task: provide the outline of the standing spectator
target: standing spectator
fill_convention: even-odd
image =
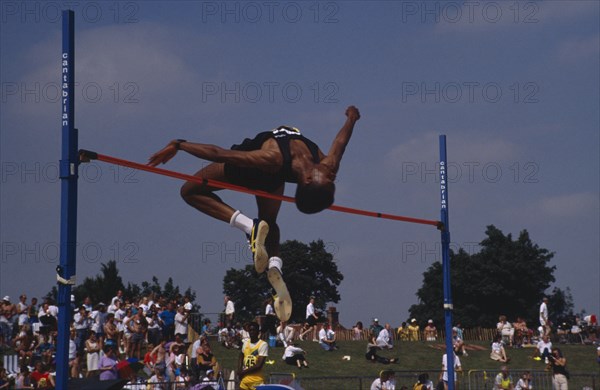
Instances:
[[[501,371],[495,378],[494,386],[493,390],[513,390],[514,388],[512,377],[510,375],[507,366],[502,366]]]
[[[96,336],[95,332],[91,331],[89,337],[85,343],[85,349],[87,353],[86,359],[87,365],[87,372],[86,377],[91,377],[96,375],[99,368],[100,352],[102,350],[103,346],[100,340]]]
[[[166,309],[159,313],[159,317],[161,320],[162,331],[163,335],[163,339],[168,341],[172,341],[174,337],[174,333],[175,325],[174,327],[176,313],[174,309],[173,303],[169,302],[166,307]]]
[[[114,313],[108,313],[106,317],[106,321],[104,325],[104,333],[105,337],[104,344],[113,347],[117,352],[118,344],[117,345],[118,338],[118,334],[117,327],[114,320]]]
[[[90,321],[85,306],[80,306],[78,313],[75,314],[73,318],[74,322],[74,326],[76,333],[76,337],[75,341],[78,351],[82,352],[84,348],[85,341],[88,337],[88,333],[90,325]]]
[[[111,300],[111,305],[116,305],[117,300],[118,301],[122,304],[124,303],[123,300],[123,292],[122,290],[118,290],[116,294]]]
[[[272,305],[273,303],[273,297],[269,297],[264,301],[265,311],[265,321],[263,326],[262,335],[263,337],[267,337],[271,335],[276,335],[276,327],[277,317]]]
[[[93,311],[93,307],[91,298],[88,296],[84,298],[84,300],[83,305],[88,313],[90,313]]]
[[[80,374],[80,356],[83,356],[77,349],[75,341],[76,333],[73,328],[70,332],[69,346],[68,355],[68,364],[70,368],[70,374],[71,378],[79,378]]]
[[[27,312],[28,312],[27,297],[24,293],[19,297],[19,301],[16,306],[16,314],[18,315],[17,324],[19,327],[24,324],[28,321],[28,317]]]
[[[16,307],[10,301],[10,296],[5,296],[0,304],[0,323],[1,335],[2,339],[1,342],[9,345],[11,341],[12,335],[12,326],[16,312]]]
[[[410,323],[408,327],[409,339],[409,341],[419,341],[420,339],[420,328],[415,318],[413,318]]]
[[[296,344],[291,344],[286,347],[284,353],[282,357],[286,364],[291,365],[295,365],[299,368],[305,367],[308,368],[308,363],[305,357],[306,352]]]
[[[311,296],[308,303],[306,307],[306,314],[305,316],[306,322],[303,330],[299,337],[303,341],[305,335],[312,331],[313,333],[313,341],[317,341],[317,330],[316,325],[318,318],[317,314],[314,307],[315,297]]]
[[[437,329],[434,324],[432,319],[429,319],[427,325],[424,329],[424,333],[426,341],[436,341],[437,339],[438,334],[437,333]]]
[[[363,323],[360,321],[358,321],[352,329],[353,333],[353,340],[362,340],[363,336],[362,334],[363,330]]]
[[[162,330],[160,326],[160,320],[157,313],[154,304],[148,313],[147,312],[146,318],[148,325],[148,332],[147,339],[148,337],[148,342],[154,345],[158,345],[162,336]]]
[[[388,349],[394,348],[393,347],[392,340],[391,327],[389,323],[386,323],[384,328],[379,332],[379,334],[376,339],[376,344],[383,349],[383,348]]]
[[[338,349],[336,343],[336,339],[335,332],[332,331],[328,323],[323,323],[322,328],[319,333],[319,343],[322,348],[327,351],[333,351]]]
[[[510,359],[507,357],[503,344],[501,335],[497,335],[494,342],[492,344],[491,348],[492,350],[490,356],[491,359],[505,363],[509,362]]]
[[[539,309],[539,319],[540,325],[543,329],[544,335],[549,335],[551,330],[549,319],[548,304],[548,298],[544,297]]]
[[[442,367],[441,380],[443,381],[444,385],[444,389],[446,390],[448,389],[448,385],[449,377],[448,379],[447,358],[447,354],[444,354],[442,360]],[[454,377],[453,379],[456,384],[457,377],[457,373],[462,371],[462,368],[461,363],[459,358],[455,353],[454,358]]]
[[[240,390],[252,390],[257,386],[264,383],[263,367],[268,355],[268,344],[259,338],[259,325],[255,322],[248,324],[247,329],[250,335],[250,340],[244,342],[239,356],[238,367],[238,373],[240,380]]]
[[[395,374],[393,370],[382,370],[379,377],[373,381],[371,385],[370,390],[391,390],[395,389]]]
[[[118,373],[116,367],[118,361],[112,348],[104,346],[104,354],[99,360],[100,380],[109,380],[118,379]]]
[[[383,328],[384,327],[380,325],[379,322],[378,318],[374,318],[370,327],[369,330],[372,337],[376,338],[380,335],[379,334]]]
[[[37,303],[38,301],[36,297],[31,298],[31,303],[28,308],[27,314],[30,325],[32,325],[39,322],[38,315],[38,308]]]
[[[188,320],[189,312],[185,310],[184,306],[178,306],[177,313],[174,318],[175,323],[174,327],[174,331],[175,335],[180,335],[183,341],[187,340],[188,330]]]
[[[234,303],[227,294],[224,298],[225,312],[225,319],[226,323],[230,323],[232,326],[233,324],[235,312],[235,307]]]
[[[553,375],[552,381],[553,385],[553,390],[568,390],[568,382],[569,376],[568,372],[566,368],[567,360],[562,354],[561,350],[557,347],[553,347],[549,359]]]
[[[129,326],[131,333],[131,337],[127,354],[128,357],[134,357],[139,360],[141,357],[141,345],[145,342],[148,326],[146,319],[142,310],[138,310],[137,314],[134,317]]]
[[[402,341],[407,341],[409,338],[408,327],[406,322],[402,322],[401,326],[398,328],[397,332],[398,338]]]
[[[526,372],[523,372],[520,378],[515,387],[515,390],[531,390],[533,389],[531,377],[531,373],[528,371],[524,371]]]

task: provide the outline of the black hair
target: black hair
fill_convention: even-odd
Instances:
[[[295,196],[295,202],[298,209],[300,211],[307,214],[313,214],[321,211],[327,208],[333,204],[334,200],[335,185],[331,182],[325,183],[326,184],[313,182],[306,185],[298,184]]]

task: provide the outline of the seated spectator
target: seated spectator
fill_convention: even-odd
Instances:
[[[25,364],[21,366],[20,371],[15,380],[15,389],[22,389],[33,388],[34,382],[31,377],[30,374],[29,367]]]
[[[43,364],[46,365],[50,365],[53,361],[56,348],[54,344],[50,340],[50,334],[40,335],[40,341],[37,347],[36,351],[36,355],[40,357]]]
[[[507,341],[508,345],[511,346],[513,345],[514,328],[510,322],[508,322],[506,316],[501,315],[497,324],[498,334],[501,335],[502,339]]]
[[[521,317],[517,317],[517,319],[514,323],[514,345],[521,348],[525,344],[531,344],[532,331],[528,329],[525,320]]]
[[[509,361],[506,354],[502,340],[502,337],[499,335],[497,335],[494,342],[492,344],[490,358],[493,360],[499,361],[505,363]]]
[[[452,330],[452,334],[453,344],[454,353],[458,356],[468,356],[468,354],[465,347],[463,339],[459,336],[458,332],[459,328],[454,327]]]
[[[197,354],[197,371],[201,377],[207,374],[211,370],[218,372],[220,371],[220,367],[218,362],[216,358],[212,352],[210,345],[207,339],[203,339],[201,343],[201,347]]]
[[[295,331],[292,327],[288,325],[286,321],[281,321],[280,325],[278,326],[276,330],[278,342],[279,340],[285,348],[286,347],[291,344],[292,344],[294,336]]]
[[[323,323],[322,328],[319,332],[319,343],[322,348],[327,351],[333,351],[338,349],[336,342],[336,337],[335,332],[332,331],[328,323]]]
[[[192,388],[192,390],[218,390],[223,388],[219,386],[217,378],[216,379],[214,370],[209,370],[205,373],[207,374],[202,378],[200,383]]]
[[[408,327],[409,341],[419,341],[420,339],[420,328],[415,318],[413,318],[410,323]]]
[[[515,387],[515,390],[529,390],[533,389],[531,377],[531,373],[528,371],[524,371],[526,372],[523,372]]]
[[[295,365],[299,368],[305,367],[308,368],[308,363],[304,356],[306,352],[296,344],[289,344],[285,349],[284,353],[282,357],[286,364],[291,365]]]
[[[74,329],[71,329],[70,334],[69,346],[68,355],[68,363],[70,370],[70,378],[80,378],[80,361],[81,353],[77,349],[76,342],[75,344],[76,333]]]
[[[363,334],[362,336],[363,330],[363,325],[361,321],[358,321],[352,329],[353,335],[353,340],[362,340]]]
[[[154,347],[151,353],[151,356],[154,361],[154,367],[158,369],[163,373],[166,368],[166,359],[167,355],[166,344],[166,339],[161,339],[158,345]]]
[[[55,386],[55,378],[51,375],[46,367],[41,361],[37,361],[34,367],[34,371],[32,371],[30,375],[31,379],[35,385],[35,389],[53,389]]]
[[[237,334],[231,323],[227,323],[226,327],[225,327],[218,332],[219,340],[223,346],[229,349],[236,348],[237,344],[236,339]]]
[[[540,360],[544,359],[545,363],[548,364],[548,358],[550,355],[552,348],[552,343],[547,335],[543,335],[541,340],[537,344],[537,346],[532,357],[535,360]]]
[[[214,334],[215,332],[210,320],[208,318],[204,320],[201,330],[201,335],[207,337]]]
[[[152,376],[148,379],[147,384],[147,390],[163,390],[167,389],[167,383],[165,383],[169,380],[165,377],[164,370],[160,368],[156,367]]]
[[[384,364],[396,363],[398,360],[396,357],[391,359],[377,355],[377,351],[383,349],[375,343],[369,342],[366,349],[365,358],[369,361],[373,363],[377,362]]]
[[[377,345],[383,349],[389,349],[393,348],[391,331],[391,327],[389,323],[386,323],[384,328],[380,331],[375,341]]]
[[[434,324],[432,319],[429,319],[427,325],[424,329],[425,340],[428,341],[436,341],[437,339],[438,334],[437,333],[437,329]]]
[[[382,370],[379,377],[373,381],[371,385],[370,390],[380,390],[395,389],[395,374],[393,370]]]
[[[398,337],[401,341],[407,341],[409,338],[408,327],[406,322],[402,322],[401,326],[399,327],[397,331]]]
[[[418,378],[418,382],[413,386],[413,390],[434,390],[434,386],[433,382],[429,379],[429,375],[426,373],[421,373]]]
[[[493,390],[513,390],[514,388],[513,382],[508,370],[508,366],[501,366],[501,372],[496,376],[494,384]]]

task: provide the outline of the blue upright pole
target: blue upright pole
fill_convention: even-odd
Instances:
[[[61,112],[62,134],[62,150],[60,164],[61,192],[60,258],[60,265],[57,269],[58,291],[58,333],[56,363],[56,389],[61,390],[66,390],[69,373],[68,361],[70,332],[71,312],[70,304],[71,286],[74,282],[74,277],[76,269],[76,234],[77,212],[78,142],[77,131],[74,126],[74,13],[71,9],[62,12],[62,32],[61,81],[62,89]]]
[[[442,255],[443,277],[444,303],[445,330],[446,336],[447,373],[448,377],[448,390],[454,390],[455,386],[454,381],[454,357],[452,331],[452,313],[453,307],[451,295],[450,261],[449,252],[450,237],[449,224],[449,213],[447,168],[446,143],[446,135],[439,135],[440,162],[440,184],[441,206],[441,221],[443,225],[441,231]]]

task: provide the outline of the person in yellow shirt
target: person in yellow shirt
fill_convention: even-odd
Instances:
[[[244,342],[239,356],[238,369],[238,373],[240,380],[240,390],[254,390],[259,385],[264,383],[263,367],[268,355],[268,344],[264,341],[259,339],[259,326],[256,322],[252,322],[247,325],[247,330],[249,334],[250,338]]]
[[[408,327],[409,339],[411,341],[416,341],[420,340],[420,328],[418,324],[417,323],[416,319],[413,318],[410,323]]]
[[[398,337],[401,341],[407,341],[409,338],[408,327],[406,322],[402,322],[401,326],[399,327],[397,331]]]

